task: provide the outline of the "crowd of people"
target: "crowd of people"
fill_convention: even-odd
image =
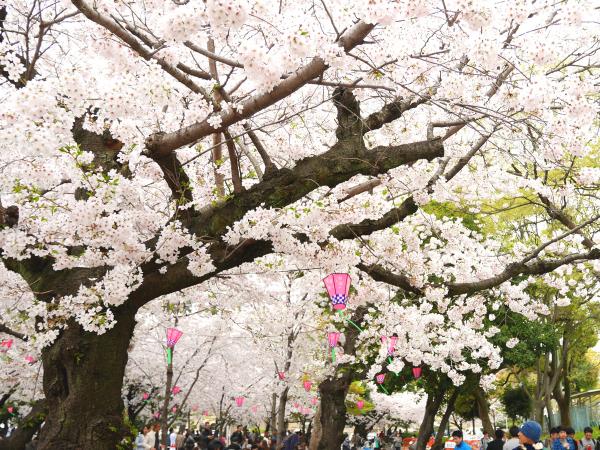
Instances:
[[[135,450],[190,450],[194,449],[211,450],[275,450],[277,446],[277,436],[272,436],[267,432],[261,433],[256,430],[252,431],[239,425],[229,438],[223,433],[219,433],[214,425],[206,422],[200,430],[187,430],[181,426],[178,431],[170,429],[167,441],[168,443],[166,448],[160,444],[160,425],[156,423],[144,427],[135,440]],[[306,439],[301,431],[289,433],[283,439],[283,450],[306,450]]]
[[[215,425],[207,422],[198,430],[187,430],[182,427],[177,431],[170,429],[166,448],[160,445],[160,424],[145,426],[135,441],[135,450],[190,450],[194,449],[215,450],[275,450],[277,446],[277,437],[257,430],[250,430],[239,425],[229,437],[215,430]],[[501,429],[496,429],[492,440],[486,432],[480,442],[480,450],[600,450],[600,440],[594,439],[592,427],[585,427],[583,439],[577,439],[573,427],[557,427],[550,429],[550,436],[541,443],[542,427],[536,421],[526,421],[521,428],[514,426],[509,428],[507,433]],[[346,435],[341,450],[373,450],[382,449],[401,450],[403,445],[401,433],[387,434],[382,433],[360,442]],[[299,432],[287,433],[283,440],[283,450],[307,450],[307,437]],[[456,429],[451,436],[455,450],[474,450],[464,439],[462,431]],[[409,448],[414,447],[415,442]]]

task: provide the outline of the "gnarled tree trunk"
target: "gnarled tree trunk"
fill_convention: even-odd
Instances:
[[[459,393],[459,389],[455,388],[452,394],[448,400],[445,411],[440,422],[433,446],[432,446],[431,450],[441,450],[444,448],[444,444],[443,440],[445,431],[448,426],[449,421],[451,415],[454,410],[454,406]]]
[[[135,309],[121,309],[116,315],[117,322],[113,328],[102,335],[86,332],[72,321],[51,346],[43,351],[42,356],[44,371],[43,382],[48,410],[46,421],[42,429],[38,450],[114,450],[124,435],[123,416],[124,407],[121,395],[124,373],[128,357],[127,349],[135,326]]]
[[[435,392],[429,394],[427,398],[424,417],[420,426],[416,444],[416,450],[425,450],[428,441],[433,432],[433,428],[435,417],[438,412],[444,397],[444,392]]]

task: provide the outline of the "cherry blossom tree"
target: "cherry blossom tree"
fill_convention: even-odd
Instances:
[[[336,415],[345,420],[345,396],[352,377],[336,371],[340,364],[350,364],[385,331],[398,326],[425,329],[402,342],[390,370],[425,363],[461,384],[463,373],[499,359],[475,320],[488,312],[482,292],[492,292],[513,311],[532,317],[548,308],[530,296],[527,287],[541,278],[560,287],[565,279],[551,274],[572,266],[582,273],[585,291],[600,269],[600,253],[595,238],[598,227],[597,107],[599,11],[590,0],[497,2],[453,0],[306,1],[218,0],[194,1],[0,0],[0,125],[2,292],[2,334],[23,340],[42,357],[44,396],[48,410],[39,448],[113,449],[122,437],[122,385],[138,311],[165,296],[208,290],[211,283],[242,270],[347,270],[355,280],[357,300],[346,315],[371,326],[362,336],[347,328],[342,359],[322,371],[320,419],[324,429],[337,430],[319,443],[321,449],[339,448],[341,423],[326,423]],[[449,324],[445,346],[436,341],[441,323]],[[383,357],[363,374],[370,379],[382,366]],[[233,303],[238,293],[232,287],[225,294]],[[343,327],[343,319],[332,319],[332,326]],[[475,361],[463,356],[474,347]]]

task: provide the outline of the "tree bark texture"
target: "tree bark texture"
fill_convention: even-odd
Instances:
[[[421,423],[418,434],[416,445],[416,450],[425,450],[428,441],[434,430],[433,429],[435,417],[438,412],[444,397],[444,392],[435,392],[429,394],[427,398],[424,417]]]
[[[102,335],[87,332],[71,321],[54,343],[43,351],[42,356],[44,370],[43,383],[48,409],[46,420],[41,432],[38,450],[114,450],[126,432],[123,422],[124,405],[121,396],[124,373],[128,358],[127,349],[132,336],[135,323],[135,310],[122,309],[117,316],[117,322],[113,328]]]

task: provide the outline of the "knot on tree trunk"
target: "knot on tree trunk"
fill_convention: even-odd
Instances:
[[[337,110],[337,118],[338,126],[336,132],[336,136],[340,141],[345,140],[351,140],[362,139],[362,119],[360,113],[360,106],[351,90],[352,89],[339,87],[334,90],[333,99],[334,104]]]

